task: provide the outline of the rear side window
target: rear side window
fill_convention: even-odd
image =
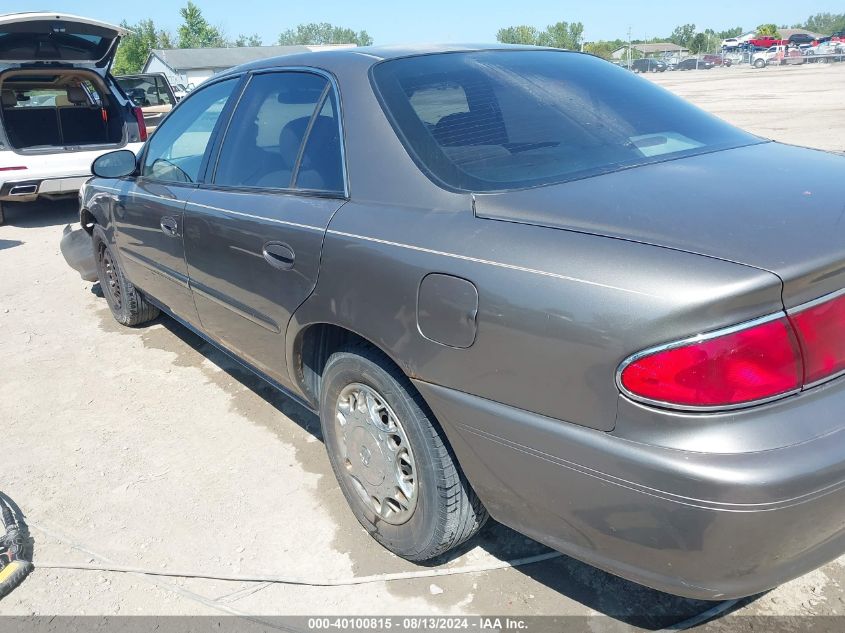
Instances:
[[[237,82],[237,78],[232,78],[204,87],[191,95],[158,127],[148,142],[142,169],[142,176],[161,181],[191,183],[196,182],[205,152],[213,131],[231,93]]]
[[[373,81],[384,108],[403,143],[420,166],[436,180],[452,188],[474,191],[492,191],[522,188],[585,177],[640,164],[753,143],[761,140],[725,123],[633,74],[592,56],[560,51],[486,51],[417,56],[383,62],[373,67]]]
[[[280,72],[253,75],[234,113],[222,145],[213,183],[226,186],[287,189],[292,188],[342,194],[343,190],[339,129],[334,98],[330,83],[322,76],[305,72]]]

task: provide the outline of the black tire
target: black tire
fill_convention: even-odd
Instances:
[[[372,537],[388,550],[412,562],[429,560],[459,545],[473,536],[484,524],[488,517],[487,512],[462,472],[442,432],[422,399],[406,376],[381,351],[370,345],[362,343],[352,345],[332,354],[325,365],[321,381],[320,414],[323,437],[332,467],[341,489],[357,519]],[[353,465],[344,457],[345,450],[350,449],[349,458],[359,458],[343,441],[336,409],[343,391],[353,385],[362,385],[374,391],[399,419],[413,456],[416,501],[409,517],[398,525],[389,523],[376,511],[375,504],[364,500],[365,491],[349,473]],[[369,456],[364,467],[369,468]]]
[[[148,302],[140,291],[127,279],[102,230],[96,226],[93,237],[93,246],[99,282],[104,296],[115,319],[123,325],[133,327],[151,321],[159,315],[159,309]]]

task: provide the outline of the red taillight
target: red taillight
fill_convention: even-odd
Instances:
[[[133,112],[135,116],[138,126],[139,130],[139,139],[143,141],[147,140],[148,135],[144,119],[143,112],[141,108],[136,106],[137,107],[133,107]]]
[[[800,342],[804,359],[804,382],[806,386],[845,370],[845,295],[839,297],[813,305],[790,314],[790,319]]]
[[[10,166],[8,167],[0,167],[0,171],[10,171],[25,170],[28,168],[25,166]]]
[[[736,406],[773,397],[800,389],[802,385],[803,367],[801,352],[788,318],[784,317],[731,330],[721,335],[700,337],[689,342],[635,357],[623,365],[619,378],[622,388],[635,399],[644,399],[682,408],[715,408]]]

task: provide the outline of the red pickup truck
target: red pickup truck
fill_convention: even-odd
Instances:
[[[783,45],[787,45],[790,43],[786,40],[778,39],[773,36],[761,36],[754,39],[749,40],[749,43],[754,46],[760,48],[767,48],[772,46]]]

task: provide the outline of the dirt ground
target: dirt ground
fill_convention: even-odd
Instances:
[[[388,554],[366,535],[347,508],[326,460],[315,417],[251,376],[182,327],[164,317],[136,330],[118,326],[94,288],[66,266],[57,247],[63,226],[75,220],[75,201],[9,205],[6,225],[0,228],[0,428],[3,434],[1,490],[22,507],[32,533],[36,562],[106,564],[211,574],[272,574],[322,579],[425,570]],[[395,614],[600,615],[592,630],[614,630],[619,623],[651,629],[672,625],[713,605],[672,597],[619,579],[564,556],[531,565],[478,573],[340,587],[319,587],[146,576],[108,572],[38,569],[0,605],[0,614],[241,614]],[[777,140],[845,151],[845,63],[830,66],[676,72],[649,78],[730,121]],[[842,614],[845,610],[845,557],[777,589],[740,604],[722,623],[743,614],[768,615]],[[505,561],[549,551],[530,540],[491,522],[479,537],[434,569]]]

